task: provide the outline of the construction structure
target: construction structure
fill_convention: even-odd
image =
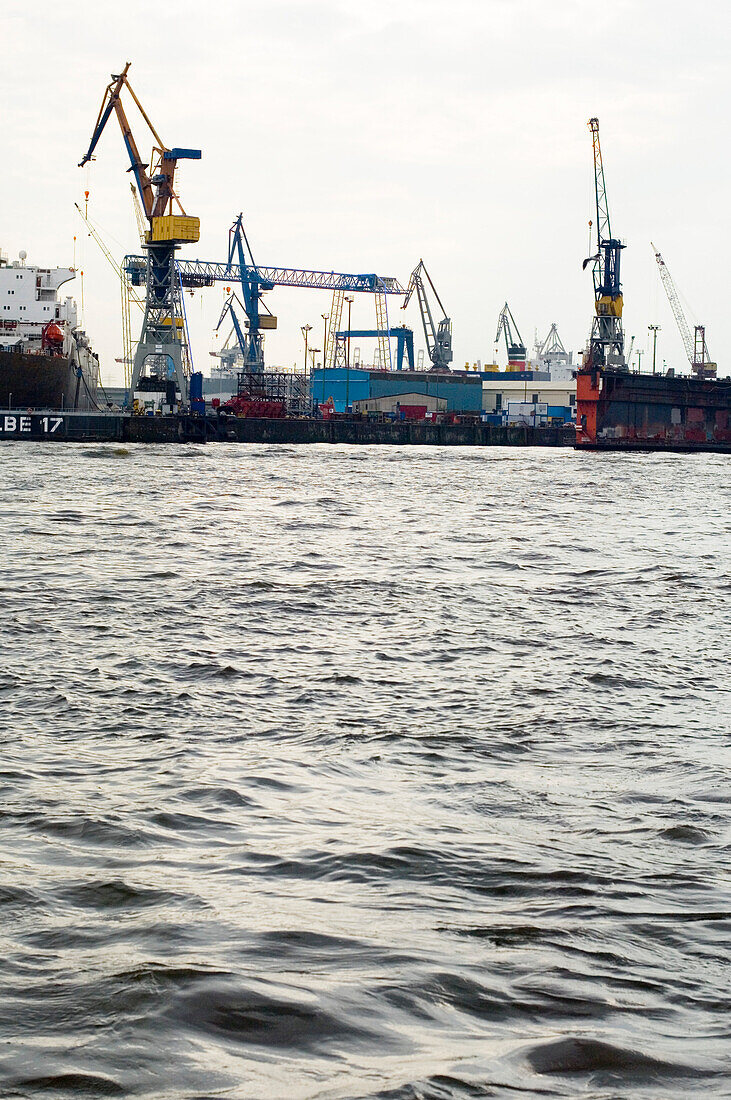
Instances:
[[[660,277],[675,319],[693,374],[700,379],[716,378],[717,364],[710,360],[705,337],[705,326],[696,324],[692,335],[674,283],[662,255],[651,241],[651,246],[658,266]]]
[[[556,324],[552,323],[548,334],[541,344],[536,342],[536,352],[538,369],[548,371],[551,379],[556,380],[567,380],[572,378],[574,372],[572,352],[567,352],[559,335]]]
[[[452,321],[447,315],[433,282],[421,258],[410,276],[402,308],[406,309],[414,292],[417,297],[424,331],[430,365],[429,369],[436,371],[449,371],[453,357],[452,350]],[[427,281],[442,314],[435,327],[433,314],[427,295],[425,281]]]
[[[228,259],[224,262],[176,259],[176,267],[181,285],[196,287],[212,286],[217,282],[240,286],[241,296],[229,292],[219,324],[229,315],[233,322],[244,375],[250,375],[265,371],[264,332],[277,328],[277,319],[263,303],[262,296],[276,286],[329,290],[333,292],[333,305],[330,310],[324,361],[334,361],[337,335],[341,330],[340,321],[346,294],[363,293],[374,295],[376,302],[376,313],[386,327],[379,326],[376,334],[383,340],[388,350],[387,358],[390,363],[390,331],[384,305],[387,295],[404,295],[404,289],[396,278],[374,274],[352,274],[330,271],[264,266],[255,264],[243,223],[243,217],[239,213],[229,232]],[[140,285],[146,276],[144,258],[129,254],[124,261],[124,268],[132,285]]]
[[[598,117],[589,119],[588,124],[592,137],[594,169],[597,247],[596,253],[583,261],[583,268],[592,263],[595,303],[595,308],[585,366],[596,367],[608,367],[623,370],[627,370],[624,352],[624,337],[622,324],[623,298],[621,290],[620,271],[621,251],[625,246],[612,235],[600,141]]]
[[[507,372],[526,371],[526,347],[511,311],[506,301],[499,315],[495,339],[495,344],[498,345],[502,334],[505,340],[508,360]]]
[[[165,146],[130,85],[127,74],[131,65],[128,61],[121,74],[114,75],[105,92],[87,152],[80,162],[80,167],[93,159],[94,151],[111,114],[115,113],[120,127],[147,225],[144,231],[144,245],[147,255],[141,261],[145,290],[145,308],[141,332],[133,359],[129,393],[130,404],[138,391],[157,394],[165,406],[185,405],[188,400],[188,381],[192,371],[180,273],[176,263],[176,254],[181,244],[198,242],[200,233],[199,219],[187,215],[175,190],[175,173],[179,160],[201,158],[201,150]],[[125,87],[139,110],[152,135],[154,142],[149,162],[142,160],[122,103],[121,94]]]

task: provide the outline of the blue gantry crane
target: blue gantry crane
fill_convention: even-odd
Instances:
[[[276,328],[277,320],[263,305],[262,295],[277,286],[330,290],[340,297],[347,293],[368,293],[380,300],[387,295],[404,295],[404,289],[397,279],[372,273],[356,274],[257,265],[254,260],[243,223],[243,217],[239,213],[229,232],[228,258],[224,263],[195,260],[176,260],[176,267],[182,287],[197,287],[212,286],[215,282],[236,283],[241,287],[240,305],[245,313],[245,332],[241,349],[244,356],[244,372],[255,373],[264,369],[263,331]],[[124,261],[124,268],[132,285],[141,285],[145,277],[145,259],[136,255],[127,255]]]
[[[165,146],[130,85],[127,74],[131,65],[128,61],[120,74],[114,74],[105,92],[87,152],[80,162],[80,167],[93,159],[97,144],[112,113],[117,117],[148,227],[145,233],[146,257],[138,258],[138,285],[145,284],[145,310],[142,328],[133,363],[130,393],[133,398],[136,388],[166,389],[172,375],[183,403],[187,401],[190,366],[181,280],[176,263],[176,254],[181,244],[198,242],[200,233],[199,219],[187,215],[175,190],[175,173],[179,160],[201,158],[201,150]],[[121,96],[125,87],[152,133],[154,143],[149,164],[143,161],[126,115]],[[140,382],[146,376],[150,382]]]
[[[406,369],[414,371],[415,367],[413,330],[405,325],[392,327],[386,330],[376,329],[369,330],[361,329],[349,329],[338,331],[336,337],[335,367],[346,366],[346,355],[345,351],[348,339],[375,339],[380,343],[396,338],[396,370],[400,371]],[[385,369],[388,363],[381,363],[381,368]],[[404,368],[405,358],[409,366]]]

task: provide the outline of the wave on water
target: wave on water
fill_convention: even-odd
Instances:
[[[720,525],[729,508],[725,464],[702,456],[602,456],[514,448],[174,447],[30,445],[4,448],[0,484],[0,646],[0,830],[0,1096],[22,1100],[109,1096],[157,1100],[454,1100],[512,1096],[628,1100],[729,1095],[728,696],[724,679],[731,655],[729,563]]]

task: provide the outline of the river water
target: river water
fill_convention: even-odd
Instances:
[[[285,446],[129,447],[2,443],[0,447],[0,837],[0,1095],[6,1097],[275,1098],[465,1100],[481,1097],[633,1098],[731,1095],[729,685],[731,601],[731,463],[723,456],[593,455],[568,450]]]

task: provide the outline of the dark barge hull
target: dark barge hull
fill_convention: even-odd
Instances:
[[[561,447],[574,445],[574,431],[521,425],[500,426],[478,423],[438,424],[419,422],[374,423],[369,421],[241,418],[182,414],[150,417],[118,413],[95,413],[48,411],[25,412],[16,408],[0,411],[0,441],[33,442],[180,443],[232,442],[262,444],[445,445],[456,446],[516,446]]]
[[[36,355],[13,351],[0,351],[0,407],[7,408],[11,406],[16,409],[89,410],[97,408],[86,386],[91,387],[90,380],[80,377],[69,359],[63,356]]]
[[[580,370],[577,376],[577,448],[593,450],[731,453],[731,379],[705,380],[692,377],[672,377],[632,373],[602,368]]]

